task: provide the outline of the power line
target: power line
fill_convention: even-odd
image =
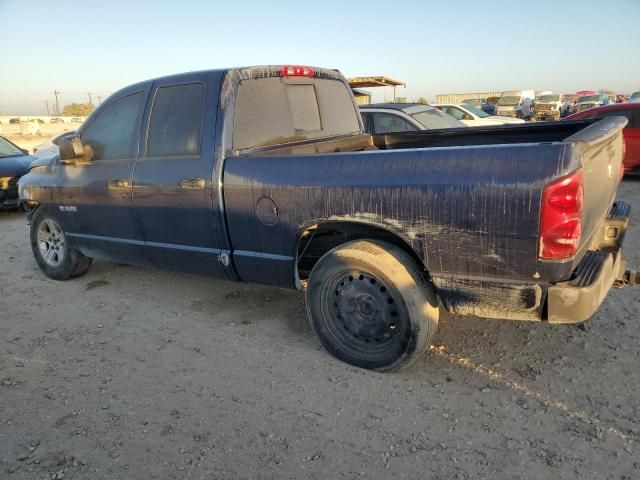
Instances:
[[[92,97],[90,92],[88,93],[87,94],[89,98],[89,103],[91,106],[92,102]]]

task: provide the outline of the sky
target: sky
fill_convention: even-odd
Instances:
[[[350,2],[329,0],[315,1],[247,1],[183,0],[179,1],[117,0],[0,0],[0,114],[46,114],[45,101],[55,102],[54,90],[59,91],[60,106],[73,102],[88,102],[90,92],[93,102],[129,84],[154,77],[193,70],[264,64],[298,64],[340,69],[345,76],[385,75],[406,82],[406,88],[398,88],[397,95],[411,100],[424,97],[432,101],[438,93],[533,89],[567,93],[581,90],[606,88],[622,94],[640,90],[640,0],[438,1],[423,0]],[[374,102],[392,98],[392,89],[373,89]]]

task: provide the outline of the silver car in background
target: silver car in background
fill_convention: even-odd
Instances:
[[[386,133],[454,128],[465,128],[465,124],[431,106],[417,103],[381,103],[377,104],[360,105],[360,112],[362,116],[365,132],[371,134],[382,134]]]

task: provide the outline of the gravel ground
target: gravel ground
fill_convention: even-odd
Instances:
[[[383,478],[640,479],[640,376],[638,372],[640,336],[640,289],[613,290],[597,314],[585,326],[555,326],[443,315],[434,346],[425,358],[401,374],[381,374],[354,368],[330,358],[310,333],[301,292],[229,283],[197,277],[97,262],[86,276],[67,282],[50,281],[38,271],[29,250],[24,214],[0,212],[0,232],[3,270],[0,285],[0,479],[76,479]],[[633,224],[625,243],[630,265],[640,266],[640,179],[628,179],[621,188],[621,197],[634,205]]]

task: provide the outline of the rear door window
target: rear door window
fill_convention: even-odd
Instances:
[[[343,135],[360,132],[359,115],[354,106],[351,95],[346,85],[339,81],[328,79],[292,79],[276,77],[243,80],[239,84],[236,97],[233,139],[233,148],[237,150],[274,145],[279,145],[299,141]]]
[[[456,107],[455,107],[448,106],[444,108],[445,113],[452,116],[453,117],[458,120],[462,120],[464,118],[465,114],[462,110]]]
[[[147,157],[160,156],[190,156],[199,155],[200,151],[201,132],[203,112],[204,86],[198,83],[161,87],[157,89],[152,108],[147,137]]]

